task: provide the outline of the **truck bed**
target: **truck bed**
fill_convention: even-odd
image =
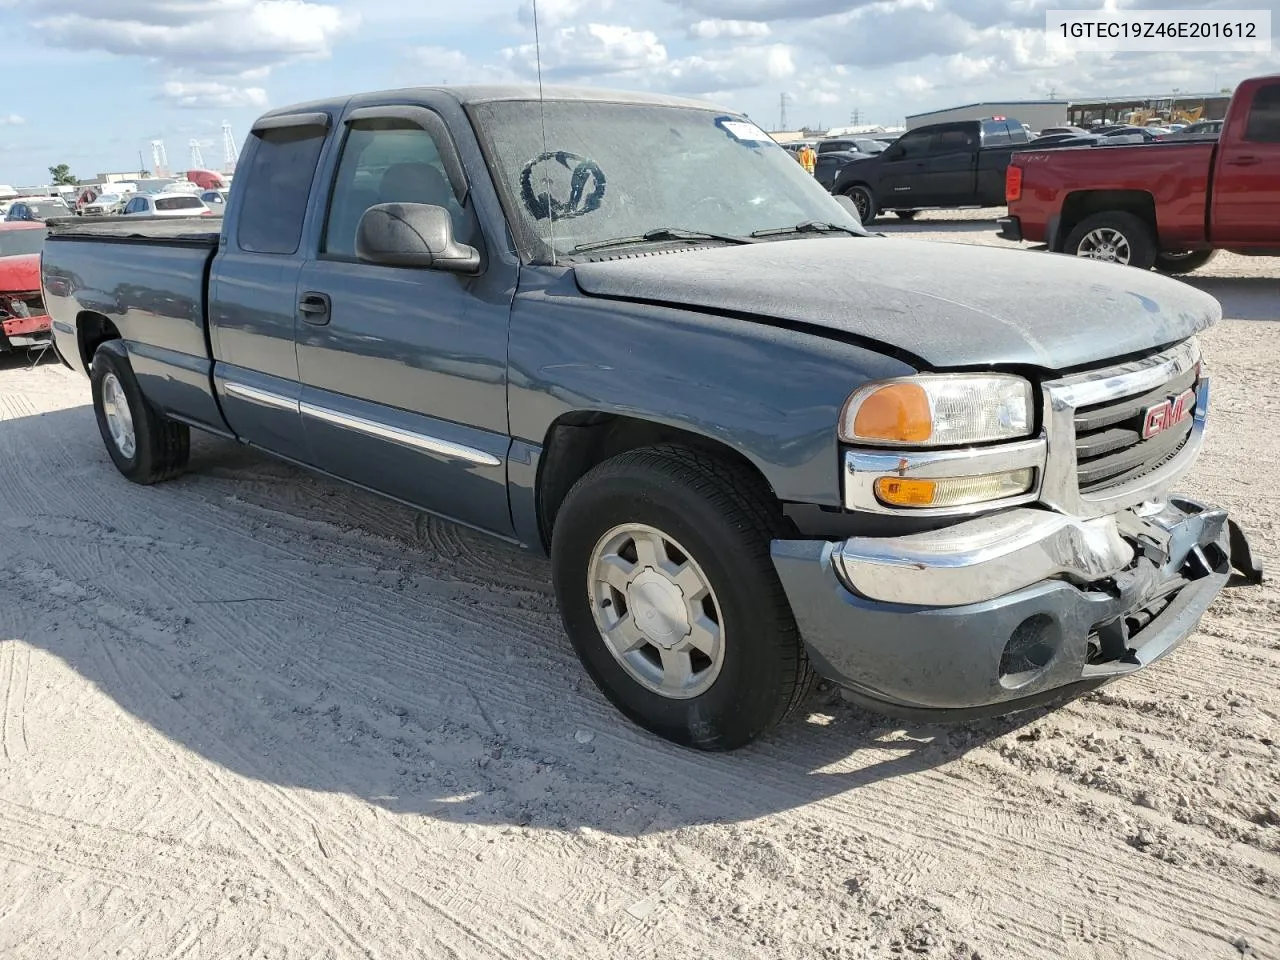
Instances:
[[[1009,203],[1009,215],[1020,219],[1024,239],[1033,242],[1049,241],[1054,248],[1064,240],[1071,227],[1086,211],[1076,209],[1076,198],[1087,195],[1119,196],[1127,192],[1145,191],[1153,198],[1160,241],[1164,247],[1177,249],[1179,244],[1204,241],[1210,174],[1217,141],[1182,141],[1160,143],[1078,146],[1019,151],[1012,162],[1023,170],[1021,198]],[[1061,217],[1055,233],[1051,221]]]
[[[177,242],[210,246],[216,245],[221,234],[222,218],[202,217],[181,218],[112,216],[108,217],[64,217],[47,221],[51,237],[100,240]]]
[[[212,393],[209,342],[206,326],[206,300],[208,268],[218,248],[219,232],[191,219],[137,218],[66,219],[52,224],[42,259],[42,279],[48,307],[56,329],[79,346],[81,355],[65,357],[83,370],[91,356],[95,331],[112,329],[128,343],[133,371],[152,401],[165,413],[179,413],[196,424],[218,430],[223,422]]]

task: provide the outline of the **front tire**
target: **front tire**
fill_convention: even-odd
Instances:
[[[1157,248],[1154,232],[1146,222],[1134,214],[1122,211],[1110,211],[1096,214],[1085,219],[1070,232],[1064,245],[1064,253],[1080,257],[1096,259],[1149,270],[1156,262]]]
[[[1189,273],[1205,265],[1215,257],[1218,251],[1211,249],[1180,252],[1162,252],[1157,254],[1154,265],[1156,270],[1166,274],[1177,275]]]
[[[814,680],[793,615],[770,557],[770,540],[786,533],[782,514],[760,480],[748,468],[690,448],[662,445],[626,452],[593,468],[570,491],[556,517],[551,546],[553,578],[566,632],[589,675],[613,704],[635,723],[675,743],[705,750],[728,750],[747,744],[781,721],[803,701]]]
[[[913,221],[919,212],[915,210],[895,210],[894,213],[900,220],[907,221]]]
[[[156,410],[143,396],[121,341],[111,340],[99,347],[92,359],[90,376],[93,405],[100,432],[109,455],[120,473],[133,482],[148,485],[176,476],[188,462],[190,447],[190,434],[187,425],[168,419]]]
[[[867,186],[860,184],[856,184],[843,191],[843,195],[852,200],[858,212],[859,218],[864,225],[872,223],[876,218],[878,214],[875,198]]]

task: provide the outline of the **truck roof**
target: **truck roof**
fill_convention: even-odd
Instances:
[[[304,112],[339,111],[349,104],[378,103],[391,98],[413,101],[427,94],[445,94],[463,105],[500,101],[539,100],[539,90],[536,84],[517,85],[461,85],[425,86],[366,92],[347,97],[319,100],[282,106],[264,113],[259,119]],[[541,96],[548,101],[583,100],[587,101],[682,107],[736,115],[740,112],[706,100],[604,88],[555,85],[545,85]]]

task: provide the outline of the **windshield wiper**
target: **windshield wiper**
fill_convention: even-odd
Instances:
[[[793,226],[764,229],[753,231],[750,236],[756,238],[805,233],[817,233],[844,232],[854,236],[865,236],[866,234],[851,227],[815,220],[807,220]]]
[[[710,240],[735,244],[744,244],[756,242],[749,237],[689,230],[667,227],[660,227],[648,231],[642,235],[587,242],[579,244],[570,250],[571,254],[612,247],[670,240],[706,241]]]

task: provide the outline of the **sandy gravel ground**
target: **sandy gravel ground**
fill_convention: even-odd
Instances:
[[[59,366],[0,362],[0,950],[6,960],[185,958],[762,958],[1189,958],[1280,957],[1280,586],[1229,590],[1182,649],[1153,669],[1054,712],[961,727],[906,726],[854,710],[826,690],[802,717],[753,748],[724,757],[687,753],[629,727],[583,677],[557,621],[544,562],[219,441],[199,439],[188,475],[153,489],[131,486],[112,469],[93,424],[86,383]],[[1216,381],[1207,450],[1186,488],[1237,511],[1265,562],[1280,565],[1280,261],[1222,257],[1192,281],[1221,297],[1231,319],[1205,338]],[[988,212],[883,228],[942,239],[996,243]]]

